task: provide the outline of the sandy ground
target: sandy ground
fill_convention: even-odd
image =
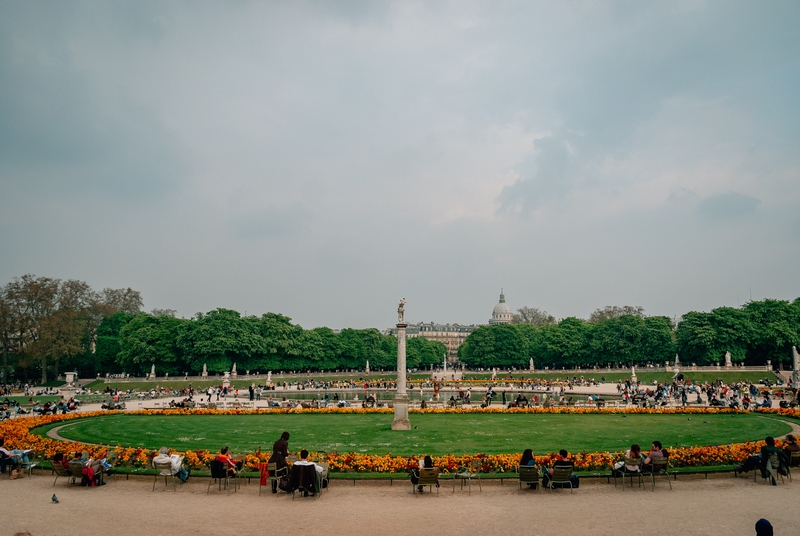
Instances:
[[[67,487],[63,478],[53,488],[53,478],[43,474],[17,480],[0,479],[0,502],[2,506],[0,536],[28,530],[33,536],[60,535],[157,534],[161,535],[338,534],[408,534],[465,535],[470,534],[583,535],[651,534],[714,535],[753,535],[755,522],[762,517],[770,519],[777,535],[800,534],[800,513],[797,506],[800,481],[775,487],[744,478],[680,478],[671,492],[663,478],[653,492],[650,487],[621,490],[604,481],[586,481],[572,495],[568,490],[544,491],[520,490],[514,481],[484,483],[481,492],[474,485],[471,496],[445,482],[437,494],[414,495],[408,482],[357,482],[334,481],[320,498],[295,498],[285,494],[259,496],[257,481],[242,486],[237,493],[218,492],[214,486],[210,495],[206,495],[207,478],[198,478],[174,491],[160,482],[153,493],[151,479],[121,480],[96,488]],[[51,494],[56,493],[61,503],[51,504]]]

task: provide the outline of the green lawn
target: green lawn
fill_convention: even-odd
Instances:
[[[134,389],[140,391],[149,390],[156,387],[167,387],[175,389],[180,389],[187,386],[191,383],[195,389],[205,388],[221,385],[223,377],[217,376],[210,379],[196,381],[174,380],[161,379],[152,381],[143,381],[129,382],[112,380],[107,383],[103,380],[95,380],[85,387],[94,390],[103,390],[108,387],[124,390]],[[368,375],[361,373],[328,375],[282,376],[273,375],[273,383],[294,382],[303,382],[313,378],[319,381],[348,381],[352,379],[357,382],[361,378],[372,380],[394,380],[397,375],[393,372],[373,373]],[[246,390],[252,383],[265,384],[265,379],[258,380],[238,378],[231,380],[231,387]],[[430,374],[409,374],[408,379],[422,379],[429,378]]]
[[[657,439],[670,446],[717,445],[781,435],[790,432],[790,427],[779,421],[749,414],[641,415],[477,414],[411,415],[413,430],[406,432],[391,431],[392,414],[319,415],[192,415],[170,416],[114,415],[76,421],[61,429],[60,434],[68,438],[93,443],[154,448],[164,445],[180,449],[201,449],[216,450],[227,443],[234,452],[250,452],[260,446],[268,450],[284,430],[293,434],[289,445],[292,450],[332,451],[403,455],[426,454],[513,453],[532,447],[536,453],[554,452],[563,447],[571,451],[620,451],[636,442],[644,446]]]
[[[720,379],[727,383],[731,383],[741,380],[756,382],[761,379],[767,378],[774,382],[777,378],[773,373],[765,371],[751,371],[729,372],[725,371],[715,372],[694,372],[690,370],[681,368],[681,372],[687,378],[700,383],[716,381]],[[624,381],[631,378],[630,371],[609,373],[588,370],[581,373],[552,373],[519,371],[511,375],[518,380],[521,376],[526,379],[535,378],[546,380],[566,380],[570,378],[583,376],[587,380],[593,378],[599,383],[604,376],[606,383],[615,383],[619,380]],[[653,381],[664,382],[670,382],[673,376],[673,372],[650,372],[637,370],[637,379],[644,384],[649,384]],[[483,374],[467,374],[466,379],[491,379],[491,374],[481,373]],[[506,377],[498,375],[498,380]]]

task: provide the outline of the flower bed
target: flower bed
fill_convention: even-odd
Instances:
[[[97,411],[77,414],[26,417],[0,422],[0,437],[5,438],[6,447],[12,449],[33,449],[37,458],[49,459],[59,452],[70,458],[76,452],[88,451],[92,458],[104,457],[111,451],[117,452],[122,464],[133,467],[149,467],[151,458],[158,453],[154,450],[130,447],[115,447],[55,440],[30,433],[32,428],[55,423],[122,412]],[[718,446],[668,447],[671,467],[691,467],[727,465],[743,461],[748,456],[759,451],[764,442],[757,441]],[[327,453],[312,453],[311,459],[327,462],[332,472],[386,473],[404,473],[418,465],[418,457],[331,452]],[[479,409],[437,409],[411,410],[412,413],[550,413],[598,414],[619,413],[685,414],[738,413],[745,412],[727,409],[699,408],[642,409],[638,408],[622,409],[570,408],[551,408]],[[444,472],[452,472],[474,460],[480,460],[483,472],[511,472],[518,464],[521,453],[492,455],[482,454],[456,456],[450,455],[433,457],[434,464]],[[570,454],[578,471],[607,470],[613,461],[621,456],[621,452],[579,452]],[[167,410],[144,410],[131,413],[141,415],[236,415],[256,413],[287,413],[287,410],[205,410],[171,409]],[[186,466],[196,469],[204,467],[217,455],[206,450],[183,450]],[[327,409],[294,409],[291,413],[391,413],[391,409],[331,408]],[[252,470],[269,458],[269,453],[255,452],[246,455],[246,466]],[[800,419],[800,410],[771,409],[762,412]],[[556,454],[546,454],[535,457],[537,465],[552,465]]]

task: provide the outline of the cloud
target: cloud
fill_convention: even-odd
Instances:
[[[760,203],[760,200],[751,196],[730,192],[731,193],[717,194],[702,200],[698,207],[699,212],[706,217],[715,220],[725,220],[742,217],[750,214],[754,212]]]
[[[799,4],[736,2],[433,3],[415,2],[124,2],[120,3],[0,2],[0,273],[5,281],[25,273],[84,279],[95,286],[131,286],[143,292],[147,307],[175,308],[185,316],[223,306],[241,310],[285,312],[304,325],[382,326],[391,324],[398,297],[407,296],[409,316],[428,321],[485,322],[503,286],[511,304],[541,307],[560,317],[585,314],[610,303],[634,303],[657,315],[718,306],[740,281],[768,280],[777,298],[800,294],[794,272],[800,249],[787,248],[800,202],[800,101],[795,97],[800,77]],[[728,258],[743,236],[757,246],[757,254],[740,256],[721,278],[716,260]]]

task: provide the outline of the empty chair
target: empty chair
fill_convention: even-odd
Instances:
[[[482,491],[480,479],[481,464],[481,460],[473,459],[467,467],[462,467],[454,474],[453,485],[453,493],[455,489],[455,482],[460,480],[460,489],[463,489],[465,483],[467,484],[470,496],[471,494],[471,479],[477,479],[479,486],[479,490]]]

